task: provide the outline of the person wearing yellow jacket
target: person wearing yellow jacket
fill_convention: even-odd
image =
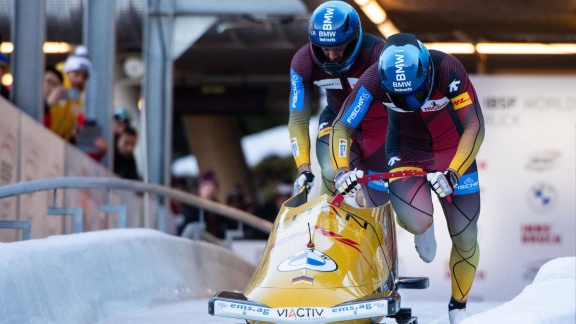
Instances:
[[[88,79],[92,68],[92,65],[88,57],[87,49],[83,46],[77,46],[75,53],[67,58],[63,68],[70,86],[69,88],[60,87],[54,90],[54,95],[47,99],[49,106],[48,112],[50,116],[50,129],[64,139],[73,143],[75,141],[74,137],[78,126],[82,126],[84,122],[84,105],[82,97]]]

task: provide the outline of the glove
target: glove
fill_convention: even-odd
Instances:
[[[457,187],[459,180],[459,176],[456,172],[449,170],[448,170],[443,173],[449,182],[450,186],[454,192],[454,188]]]
[[[299,177],[298,177],[294,183],[294,188],[296,192],[300,192],[302,189],[304,186],[308,192],[313,186],[315,177],[312,172],[308,171],[303,171]]]
[[[448,181],[447,176],[453,182],[455,177],[457,184],[457,176],[450,171],[446,171],[445,173],[440,172],[430,173],[427,174],[427,180],[429,181],[430,185],[438,195],[438,196],[443,198],[450,195],[453,191],[453,185]]]
[[[360,183],[357,180],[357,178],[362,178],[364,174],[362,170],[353,169],[355,170],[346,172],[342,171],[337,174],[335,178],[335,187],[342,195],[346,197],[347,195],[353,197],[355,194],[361,187]]]

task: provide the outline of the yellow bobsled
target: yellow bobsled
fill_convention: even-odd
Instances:
[[[411,278],[398,276],[397,251],[394,213],[389,204],[375,208],[353,208],[344,202],[334,203],[333,197],[323,195],[307,203],[304,191],[285,202],[276,220],[257,270],[243,293],[223,291],[217,293],[209,301],[209,313],[213,315],[243,319],[252,324],[277,323],[377,323],[385,317],[395,318],[397,323],[418,323],[409,308],[400,308],[401,298],[398,288],[428,288],[428,277]]]

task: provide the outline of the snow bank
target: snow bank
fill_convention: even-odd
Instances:
[[[492,309],[470,317],[462,322],[466,324],[483,324],[488,323],[493,324],[504,323],[543,324],[547,323],[554,324],[576,324],[576,257],[565,257],[549,261],[541,267],[532,284],[526,286],[522,292],[512,300]]]
[[[2,323],[95,323],[107,317],[145,307],[198,298],[207,298],[219,290],[243,290],[254,272],[254,267],[226,250],[213,245],[172,236],[154,230],[142,229],[116,229],[51,237],[44,239],[0,244],[0,314]]]

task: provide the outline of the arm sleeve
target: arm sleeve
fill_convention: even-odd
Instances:
[[[344,103],[344,107],[348,107],[348,108],[341,109],[331,128],[329,148],[332,164],[335,171],[339,168],[349,166],[349,161],[351,142],[351,136],[355,129],[356,128],[346,124],[342,121],[342,117],[345,110],[349,108],[349,106],[348,102],[352,100],[354,95],[354,91]]]
[[[449,167],[458,172],[460,176],[470,167],[476,157],[484,138],[485,133],[483,116],[479,102],[474,88],[462,64],[456,59],[449,55],[445,58],[453,76],[454,74],[458,77],[441,78],[451,83],[443,85],[445,89],[450,89],[450,85],[454,82],[462,82],[455,93],[449,93],[448,97],[451,101],[458,119],[463,127],[463,129],[456,153],[451,162]]]
[[[307,50],[306,46],[297,52],[292,61],[290,73],[290,85],[291,89],[289,99],[289,119],[288,126],[292,151],[297,167],[305,163],[310,163],[310,143],[309,126],[312,107],[313,90],[312,75],[313,63]]]
[[[377,72],[377,62],[366,70],[359,79],[351,93],[345,101],[343,106],[333,124],[330,139],[330,155],[334,169],[349,166],[349,161],[351,142],[351,136],[354,131],[360,124],[375,100],[379,100],[381,95],[377,89],[381,89]]]

